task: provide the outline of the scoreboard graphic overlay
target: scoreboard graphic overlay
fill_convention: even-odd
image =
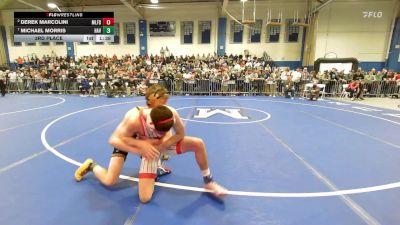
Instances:
[[[114,42],[114,12],[14,12],[14,41],[17,42]]]

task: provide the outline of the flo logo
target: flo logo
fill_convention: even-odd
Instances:
[[[246,116],[242,115],[240,109],[235,109],[229,108],[221,110],[222,109],[199,108],[196,108],[198,114],[194,115],[194,118],[202,118],[202,119],[211,117],[212,116],[217,114],[221,114],[235,119],[247,120],[250,119]]]
[[[363,14],[363,18],[382,18],[383,16],[383,12],[379,11],[364,11]]]

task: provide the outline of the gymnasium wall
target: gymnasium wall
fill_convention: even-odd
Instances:
[[[150,54],[158,54],[161,48],[167,46],[174,55],[212,53],[216,52],[217,31],[218,27],[218,13],[221,9],[221,5],[207,3],[207,4],[186,5],[167,7],[163,10],[157,9],[145,9],[143,13],[148,21],[167,20],[177,20],[177,31],[175,37],[148,37],[148,49]],[[305,7],[304,1],[298,0],[293,0],[283,4],[269,4],[265,2],[256,2],[256,19],[263,19],[263,24],[260,43],[251,43],[248,41],[249,31],[249,27],[244,27],[242,43],[231,43],[231,22],[232,18],[224,15],[227,19],[226,36],[226,54],[243,54],[244,50],[248,50],[253,55],[262,56],[265,50],[275,61],[284,61],[287,63],[293,62],[298,64],[300,60],[302,29],[300,29],[299,40],[295,43],[289,43],[285,41],[285,27],[281,27],[280,41],[277,43],[266,43],[267,27],[265,26],[267,14],[267,10],[271,9],[273,13],[273,18],[277,18],[279,9],[283,11],[283,21],[287,18],[293,18],[294,11],[299,10],[300,16],[303,18]],[[211,44],[199,44],[198,35],[198,21],[203,20],[212,20]],[[180,21],[194,21],[194,25],[193,44],[181,44],[180,31]],[[227,9],[235,19],[242,20],[242,4],[237,2],[228,4]],[[253,3],[250,1],[245,4],[245,17],[249,19],[253,19]]]
[[[152,37],[148,36],[148,53],[151,54],[160,54],[160,49],[167,47],[172,54],[176,56],[182,55],[203,54],[213,53],[216,52],[217,29],[218,19],[218,7],[217,3],[210,3],[206,4],[193,4],[189,5],[185,4],[170,4],[170,6],[162,6],[165,8],[159,9],[153,9],[147,8],[143,10],[143,14],[147,20],[147,24],[153,21],[176,21],[176,32],[175,37]],[[194,26],[193,29],[193,44],[181,44],[181,27],[180,25],[181,21],[193,21]],[[211,44],[200,44],[199,35],[199,21],[211,21]],[[148,28],[148,35],[150,34]]]
[[[85,11],[114,11],[114,18],[116,23],[119,23],[120,40],[119,44],[104,43],[100,45],[99,44],[89,43],[89,45],[82,45],[78,43],[75,43],[75,53],[78,57],[88,55],[101,54],[111,56],[114,54],[119,55],[117,56],[128,54],[133,55],[131,54],[138,55],[139,53],[139,49],[138,26],[138,19],[129,9],[124,6],[107,6],[105,10],[105,7],[85,7]],[[135,39],[135,44],[124,44],[124,34],[123,24],[127,22],[134,22],[136,26]],[[79,9],[71,9],[75,11],[79,11]]]
[[[216,3],[212,4],[197,3],[199,4],[177,4],[163,5],[161,9],[144,8],[140,11],[145,17],[148,22],[153,21],[171,20],[176,21],[176,33],[175,37],[152,37],[148,36],[148,54],[159,54],[161,47],[168,47],[171,53],[175,55],[198,54],[216,53],[216,45],[219,13],[222,6]],[[266,21],[267,9],[271,8],[273,13],[273,18],[278,17],[278,10],[282,10],[284,19],[293,17],[294,11],[300,9],[300,16],[304,16],[304,11],[305,6],[302,0],[293,0],[286,4],[275,4],[257,3],[256,18],[263,20],[263,25],[261,37],[261,43],[248,43],[249,29],[245,27],[243,34],[243,42],[238,44],[234,44],[230,42],[231,17],[227,19],[227,27],[226,54],[243,54],[244,50],[248,50],[252,54],[261,56],[265,50],[274,60],[283,65],[287,65],[298,66],[300,60],[301,40],[302,34],[300,33],[298,42],[294,43],[287,43],[285,40],[285,28],[281,27],[281,35],[279,43],[266,43],[266,35],[267,29],[264,25]],[[100,45],[95,44],[83,45],[75,42],[75,54],[79,56],[93,54],[115,54],[119,55],[128,54],[139,54],[138,23],[138,17],[125,6],[111,6],[106,11],[114,11],[115,20],[120,23],[120,35],[121,43],[117,45],[107,43]],[[66,45],[60,46],[50,42],[50,46],[43,46],[39,43],[33,46],[27,46],[25,42],[20,46],[12,46],[11,39],[10,27],[13,23],[13,11],[4,11],[2,19],[7,29],[8,44],[10,51],[10,56],[11,62],[19,56],[24,56],[34,53],[41,57],[44,54],[50,54],[52,50],[56,55],[66,55]],[[199,44],[199,38],[198,21],[212,21],[211,34],[211,44]],[[180,21],[194,21],[193,38],[193,44],[181,44],[181,30]],[[136,44],[132,45],[127,45],[123,43],[124,30],[122,26],[123,22],[136,22]],[[229,3],[227,9],[236,19],[241,19],[241,4]],[[251,16],[253,11],[252,4],[246,2],[246,17]],[[104,7],[85,7],[85,11],[105,11]],[[76,11],[81,11],[77,7]]]
[[[323,56],[341,58],[354,57],[358,59],[362,68],[367,69],[374,67],[379,69],[385,66],[392,28],[392,24],[394,16],[395,1],[391,0],[380,0],[378,5],[377,1],[361,0],[350,1],[346,2],[338,0],[327,6],[320,11],[317,27],[317,32],[316,51],[315,58],[325,57]],[[364,12],[372,12],[365,15]]]
[[[305,15],[306,5],[305,1],[290,1],[290,0],[283,3],[273,3],[256,1],[256,19],[263,19],[263,25],[261,35],[261,43],[252,43],[248,42],[249,30],[252,29],[245,26],[243,31],[244,35],[242,44],[232,43],[231,41],[231,20],[233,19],[228,16],[227,28],[226,49],[226,53],[242,54],[247,49],[252,54],[259,56],[261,56],[265,50],[279,65],[283,61],[292,65],[300,66],[301,47],[303,32],[303,28],[300,28],[298,41],[293,43],[285,41],[286,31],[285,19],[293,19],[295,13],[298,11],[299,15],[299,19],[303,20]],[[279,11],[282,11],[282,19],[283,25],[281,26],[279,42],[275,43],[267,43],[267,28],[266,23],[268,10],[271,10],[273,19],[278,18]],[[227,11],[239,20],[242,18],[242,3],[238,2],[228,4]],[[245,19],[253,19],[252,12],[253,14],[253,6],[252,1],[247,1],[245,7],[245,14],[244,12]]]

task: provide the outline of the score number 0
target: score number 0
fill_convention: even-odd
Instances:
[[[105,26],[113,26],[114,24],[114,18],[103,18],[102,21],[103,22],[102,25]]]

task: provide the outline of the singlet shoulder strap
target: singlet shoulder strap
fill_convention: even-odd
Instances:
[[[141,122],[142,132],[142,133],[146,135],[147,137],[146,127],[145,129],[146,120],[146,116],[144,116],[143,109],[145,109],[138,106],[136,107],[139,111],[139,119],[138,117],[140,124]]]

